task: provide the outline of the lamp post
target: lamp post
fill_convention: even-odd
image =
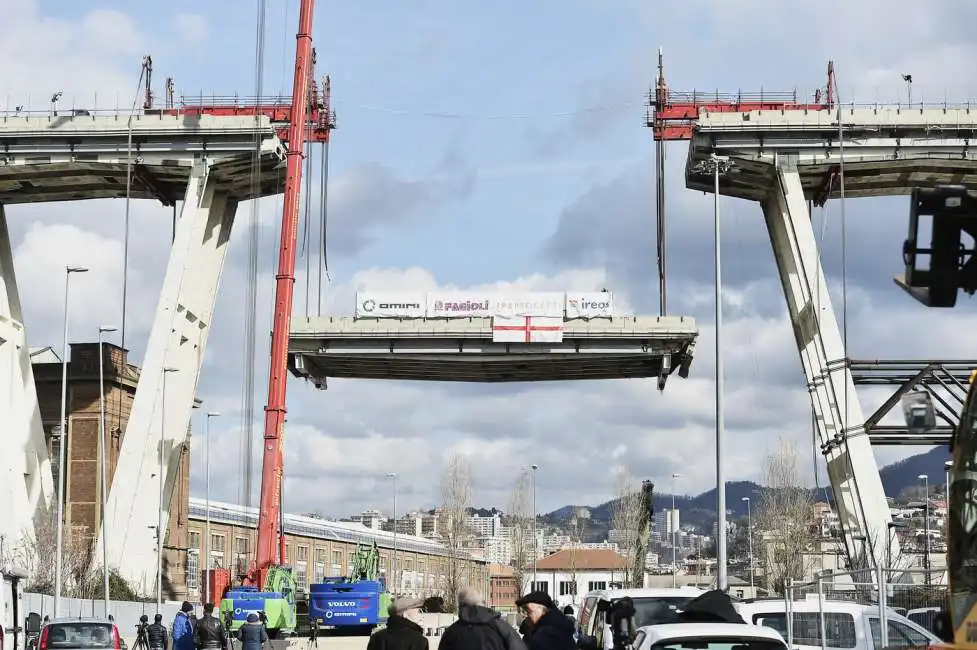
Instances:
[[[722,298],[721,232],[719,204],[720,177],[729,172],[733,162],[727,157],[712,153],[708,159],[697,164],[692,170],[696,173],[711,173],[714,179],[714,255],[715,277],[715,348],[716,382],[715,391],[716,433],[717,531],[716,539],[717,557],[717,588],[724,591],[728,588],[727,571],[726,517],[724,460],[723,453],[724,423],[722,334],[723,321]]]
[[[536,497],[536,474],[539,468],[537,464],[531,464],[532,490],[532,499],[533,519],[532,524],[533,546],[533,583],[530,591],[535,590],[537,581],[537,567],[538,551],[537,546],[538,542],[537,533],[537,520]]]
[[[752,534],[752,518],[751,497],[742,497],[742,501],[747,504],[748,514],[748,528],[747,532],[748,536],[748,551],[750,566],[750,577],[751,597],[756,596],[753,592],[755,588],[755,569]]]
[[[391,580],[393,585],[393,589],[398,589],[397,574],[398,533],[397,528],[398,515],[397,508],[397,479],[398,477],[396,473],[391,472],[386,475],[387,478],[391,479],[393,496],[393,550],[391,564]]]
[[[179,370],[173,367],[164,367],[162,371],[162,389],[159,460],[158,469],[159,476],[158,495],[157,532],[157,613],[162,613],[162,577],[163,523],[165,478],[164,471],[164,448],[166,425],[165,427],[166,395],[167,375]]]
[[[99,410],[99,436],[100,498],[100,525],[103,568],[103,587],[104,615],[108,618],[109,612],[110,588],[105,519],[105,512],[107,496],[107,465],[108,457],[107,450],[105,400],[104,360],[103,351],[103,334],[116,331],[115,327],[103,327],[98,328],[99,383],[100,387]]]
[[[211,419],[220,416],[220,412],[208,412],[206,415],[205,434],[205,499],[206,503],[205,524],[204,556],[205,582],[204,588],[205,592],[205,602],[210,602],[211,598],[210,589],[210,534],[211,512],[210,485],[210,447],[211,435],[210,431]]]
[[[59,616],[62,585],[63,547],[66,461],[68,438],[67,413],[68,340],[69,318],[69,289],[71,273],[86,273],[88,268],[77,266],[66,266],[64,303],[62,362],[62,372],[60,422],[59,462],[57,520],[56,525],[56,544],[54,610],[54,618]]]
[[[947,511],[949,512],[950,489],[951,485],[951,471],[953,467],[953,461],[947,461],[944,463],[945,475],[945,496],[947,504]]]
[[[670,534],[672,550],[672,587],[676,588],[677,572],[678,568],[677,561],[677,526],[675,525],[676,517],[675,515],[676,509],[675,495],[676,491],[676,479],[681,478],[681,474],[677,473],[672,473],[671,477],[672,481],[671,509],[668,520],[666,518],[666,524]]]
[[[928,586],[930,583],[929,565],[930,555],[929,511],[929,487],[927,474],[921,474],[917,477],[924,483],[924,534],[925,538],[924,545],[924,561],[923,565],[926,572],[924,582]]]

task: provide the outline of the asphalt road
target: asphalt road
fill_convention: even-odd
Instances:
[[[363,636],[345,636],[343,637],[319,637],[317,650],[365,650],[369,637]],[[314,647],[310,647],[307,638],[297,638],[293,639],[272,641],[273,650],[314,650]],[[441,637],[428,637],[430,649],[436,650]]]

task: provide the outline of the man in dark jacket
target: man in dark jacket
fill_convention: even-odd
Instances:
[[[242,650],[261,650],[264,644],[268,642],[268,635],[265,626],[260,621],[258,615],[254,613],[250,613],[245,624],[240,627],[237,632],[237,638],[242,642]]]
[[[424,600],[413,600],[399,599],[390,604],[386,627],[373,634],[368,643],[367,650],[429,650],[429,644],[423,633],[423,627],[415,620]]]
[[[517,631],[508,623],[502,620],[500,614],[492,609],[484,606],[484,600],[478,592],[469,588],[461,589],[458,598],[458,620],[446,629],[439,644],[439,650],[527,650]]]
[[[165,625],[162,624],[162,614],[156,614],[154,618],[154,623],[147,626],[147,639],[150,650],[168,650],[168,631]]]
[[[528,650],[571,650],[575,648],[574,638],[575,626],[568,617],[561,612],[547,593],[538,591],[534,591],[515,601],[517,606],[525,609],[528,613],[528,617],[533,623],[532,632],[528,642]]]
[[[214,607],[213,603],[209,602],[204,605],[204,615],[197,623],[194,634],[194,639],[197,650],[227,650],[227,639],[225,631],[221,623],[217,618],[213,616]]]

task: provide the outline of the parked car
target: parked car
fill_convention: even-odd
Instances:
[[[123,650],[122,640],[118,627],[113,621],[102,618],[57,618],[49,621],[41,631],[38,650]]]
[[[633,645],[634,650],[729,650],[733,648],[740,650],[787,650],[787,644],[781,635],[775,630],[769,627],[738,624],[734,623],[710,623],[682,623],[646,626],[638,629]]]
[[[878,606],[845,601],[809,599],[791,602],[793,627],[793,648],[816,650],[821,650],[821,608],[823,602],[823,612],[826,647],[841,650],[873,650],[883,647]],[[773,628],[786,639],[788,635],[787,626],[786,603],[781,599],[771,599],[738,602],[734,606],[747,623]],[[940,639],[928,630],[891,610],[887,611],[888,648],[923,646],[941,643]]]

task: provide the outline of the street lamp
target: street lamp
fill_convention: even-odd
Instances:
[[[721,228],[719,200],[720,176],[728,173],[732,165],[730,158],[712,153],[708,159],[699,163],[693,167],[693,173],[711,173],[714,178],[714,262],[715,270],[715,352],[716,374],[715,399],[716,419],[716,471],[717,493],[717,588],[724,591],[728,588],[727,573],[726,520],[725,485],[723,449],[724,427],[722,331],[723,324],[722,297]]]
[[[532,499],[533,519],[532,524],[533,546],[533,583],[530,591],[536,590],[537,576],[537,567],[538,551],[537,546],[538,542],[537,535],[537,520],[536,497],[536,474],[539,468],[537,464],[531,464],[532,490]]]
[[[676,511],[675,494],[676,496],[676,479],[681,478],[681,474],[677,473],[671,474],[672,484],[672,498],[671,511],[667,520],[666,524],[670,534],[672,549],[672,587],[676,588],[677,572],[678,568],[677,561],[677,540]]]
[[[750,579],[751,595],[755,588],[755,568],[752,533],[752,516],[751,497],[742,497],[741,500],[747,504],[748,514],[748,551],[750,566]]]
[[[59,615],[62,587],[63,541],[64,525],[65,483],[67,446],[68,442],[67,409],[68,344],[69,314],[69,287],[71,274],[88,272],[88,268],[77,266],[66,266],[64,301],[61,398],[59,458],[58,497],[56,532],[56,551],[54,615],[56,619]]]
[[[157,531],[157,613],[162,613],[162,561],[163,539],[164,487],[165,482],[164,467],[164,457],[166,398],[167,375],[179,370],[173,367],[164,367],[162,371],[162,388],[159,461],[158,469],[159,475],[158,498]]]
[[[100,388],[99,442],[100,490],[100,520],[103,569],[103,585],[104,615],[108,618],[109,610],[110,589],[105,519],[105,512],[107,496],[107,463],[108,457],[107,450],[105,399],[105,381],[104,377],[103,334],[117,331],[117,328],[103,326],[98,329],[99,382]]]
[[[920,474],[917,478],[924,482],[924,533],[925,537],[924,548],[924,569],[927,571],[924,582],[928,585],[930,584],[929,564],[930,548],[929,518],[929,487],[927,474]]]
[[[947,510],[949,513],[950,488],[951,484],[950,480],[951,478],[950,474],[953,467],[953,461],[946,461],[944,464],[946,478],[945,489],[945,495],[947,503]]]
[[[205,435],[205,498],[206,502],[205,525],[204,557],[205,595],[205,602],[210,602],[210,568],[210,534],[211,512],[210,485],[210,447],[211,435],[210,430],[211,418],[220,416],[220,412],[209,412],[206,414]]]
[[[398,516],[397,507],[397,481],[398,475],[392,472],[385,475],[392,481],[393,499],[393,550],[391,564],[391,580],[393,584],[393,589],[399,589],[397,581],[397,573],[398,532],[397,529]]]

